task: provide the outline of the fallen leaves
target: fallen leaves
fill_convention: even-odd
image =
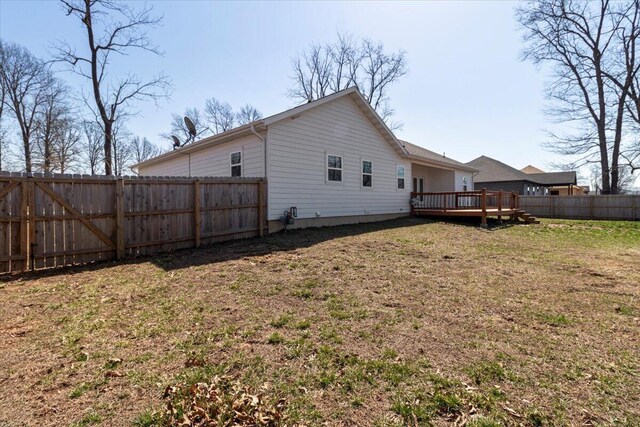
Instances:
[[[163,420],[166,425],[179,427],[248,426],[260,426],[271,427],[282,426],[285,419],[283,412],[286,403],[284,399],[275,400],[270,399],[262,392],[256,392],[226,376],[215,376],[210,383],[180,384],[166,387],[163,397],[166,402],[166,407]]]

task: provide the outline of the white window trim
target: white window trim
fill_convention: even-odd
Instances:
[[[373,176],[373,161],[363,158],[361,158],[360,167],[360,186],[362,189],[369,190],[373,189],[374,185]],[[365,174],[363,171],[363,162],[367,162],[371,163],[371,173],[369,174]],[[371,186],[364,186],[363,183],[363,176],[365,175],[370,175],[371,177]]]
[[[344,156],[341,154],[327,152],[325,151],[324,163],[325,175],[325,184],[332,184],[336,185],[343,184],[345,179],[344,173]],[[340,157],[341,161],[341,168],[329,168],[329,164],[328,160],[329,156]],[[329,169],[340,170],[341,172],[341,180],[339,181],[329,180]]]
[[[397,164],[396,166],[395,183],[395,187],[397,191],[407,191],[408,186],[407,183],[407,169],[406,165],[401,164]],[[399,188],[398,183],[398,179],[400,179],[399,173],[399,168],[403,168],[404,172],[404,176],[401,178],[404,179],[404,188]]]
[[[236,150],[238,151],[234,151],[229,154],[229,176],[233,178],[232,172],[232,168],[235,167],[240,166],[240,177],[244,177],[244,167],[243,163],[244,159],[243,150]],[[238,154],[239,153],[240,155],[240,163],[234,164],[232,164],[232,158],[234,154]]]

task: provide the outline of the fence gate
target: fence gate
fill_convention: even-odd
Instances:
[[[32,190],[29,196],[30,254],[31,268],[42,268],[83,263],[114,258],[116,245],[112,237],[115,233],[114,226],[114,186],[112,180],[79,180],[58,178],[49,180],[45,179],[29,182]]]
[[[27,212],[26,183],[16,180],[0,179],[0,273],[24,270],[28,269],[27,248]]]

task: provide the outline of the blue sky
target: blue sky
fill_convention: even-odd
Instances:
[[[133,133],[147,137],[167,149],[169,143],[160,139],[159,134],[168,130],[171,112],[181,113],[187,106],[203,107],[206,98],[215,97],[237,108],[246,103],[253,104],[266,116],[297,105],[285,95],[291,84],[291,58],[314,42],[334,41],[337,31],[382,41],[388,50],[405,49],[410,72],[390,90],[391,103],[404,128],[396,133],[400,137],[465,162],[483,154],[496,158],[518,168],[531,164],[549,170],[550,162],[562,160],[559,156],[544,150],[540,145],[545,139],[544,129],[549,125],[542,113],[545,101],[543,92],[544,74],[532,65],[519,60],[521,44],[514,17],[515,2],[447,2],[251,2],[161,1],[149,3],[164,17],[162,26],[150,32],[151,36],[164,52],[164,57],[133,54],[115,64],[119,71],[131,71],[145,77],[161,71],[169,75],[175,85],[171,100],[156,106],[152,103],[141,105],[140,114],[130,120],[128,127]],[[37,55],[45,57],[53,41],[62,38],[82,47],[85,42],[78,22],[66,16],[57,1],[0,0],[0,38],[24,45]],[[77,87],[86,84],[68,73],[64,77]]]

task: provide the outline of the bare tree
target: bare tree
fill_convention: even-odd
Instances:
[[[131,134],[122,121],[117,121],[114,125],[112,133],[113,153],[112,163],[114,167],[114,175],[121,176],[131,162],[132,158],[131,139]]]
[[[103,144],[102,139],[104,134],[98,123],[91,121],[84,121],[81,126],[83,137],[81,153],[83,159],[83,163],[89,167],[89,171],[91,175],[97,175],[99,166],[103,161]]]
[[[2,71],[0,70],[0,172],[4,171],[3,170],[3,163],[7,164],[5,159],[8,154],[5,147],[7,140],[7,131],[4,126],[4,121],[3,123],[4,116],[6,97],[6,89],[4,80],[1,76],[2,76]],[[2,43],[0,40],[0,49],[2,49]],[[0,67],[3,67],[3,62],[0,62]],[[1,51],[0,55],[4,54]],[[1,60],[2,56],[0,56]]]
[[[384,50],[382,43],[375,43],[370,40],[366,39],[362,43],[361,50],[360,71],[357,84],[365,97],[382,118],[394,128],[402,127],[400,123],[391,122],[390,119],[394,112],[389,103],[388,90],[388,86],[396,81],[407,73],[406,58],[406,54],[403,50],[395,53],[387,54]]]
[[[293,63],[294,77],[296,84],[289,93],[291,97],[302,99],[308,102],[324,97],[332,92],[331,84],[333,80],[333,67],[331,47],[313,44],[308,51],[302,53],[293,59]]]
[[[236,118],[238,125],[242,125],[247,124],[253,122],[262,118],[262,114],[254,107],[248,104],[244,105],[236,115]]]
[[[100,118],[103,133],[105,173],[110,176],[113,172],[113,163],[114,125],[132,113],[132,109],[137,102],[149,100],[157,101],[168,96],[170,88],[169,79],[162,74],[146,81],[132,74],[117,78],[109,78],[109,65],[113,55],[125,56],[135,49],[160,55],[158,48],[151,44],[146,32],[146,28],[158,26],[160,19],[152,15],[152,9],[146,6],[137,12],[129,4],[115,0],[60,0],[67,15],[77,17],[86,32],[87,48],[86,54],[78,53],[72,45],[66,44],[60,45],[57,50],[57,60],[69,64],[74,72],[90,80],[93,94],[93,102],[87,101],[96,116]]]
[[[45,90],[43,102],[36,116],[35,137],[35,142],[34,165],[40,170],[46,173],[52,172],[52,168],[54,164],[54,146],[61,140],[69,125],[71,108],[68,102],[69,94],[69,89],[64,83],[57,79],[51,78]]]
[[[224,132],[233,128],[235,123],[235,115],[230,104],[221,102],[213,98],[211,98],[206,101],[205,109],[205,113],[209,128],[214,134]]]
[[[132,137],[131,143],[132,161],[135,163],[139,163],[159,155],[161,151],[157,146],[152,143],[146,138],[141,138],[138,136]]]
[[[79,128],[75,122],[68,117],[62,123],[57,133],[57,137],[52,148],[52,165],[54,170],[64,174],[76,169],[79,166],[78,161],[80,157],[81,145],[81,133]]]
[[[293,86],[289,91],[289,97],[309,102],[352,86],[357,86],[372,106],[393,129],[402,126],[391,121],[393,110],[389,104],[388,90],[390,85],[396,82],[407,73],[406,53],[402,50],[391,53],[386,52],[382,43],[364,39],[357,42],[351,36],[339,34],[336,43],[323,45],[313,44],[309,50],[298,55],[292,60],[293,74]]]
[[[203,116],[198,108],[187,108],[182,116],[177,114],[172,114],[171,128],[171,132],[161,134],[161,137],[168,140],[172,140],[171,136],[175,136],[184,143],[186,141],[190,141],[192,137],[185,123],[184,117],[188,117],[194,124],[196,129],[195,139],[200,138],[210,133],[211,133]]]
[[[32,172],[32,139],[38,112],[45,100],[46,89],[50,76],[43,63],[32,55],[28,50],[16,44],[0,41],[0,78],[6,93],[5,105],[18,124],[20,132],[26,172]]]
[[[596,2],[559,0],[537,0],[520,7],[517,12],[517,18],[524,31],[524,43],[523,58],[538,64],[548,63],[553,65],[554,76],[548,87],[548,96],[551,102],[548,113],[558,123],[570,123],[575,131],[562,134],[551,133],[552,141],[547,146],[560,153],[571,156],[575,167],[598,162],[601,173],[602,194],[616,193],[620,187],[620,160],[625,133],[626,110],[632,83],[637,76],[638,68],[635,63],[635,42],[638,37],[638,0],[614,3],[608,0]],[[625,58],[625,49],[630,56]]]

